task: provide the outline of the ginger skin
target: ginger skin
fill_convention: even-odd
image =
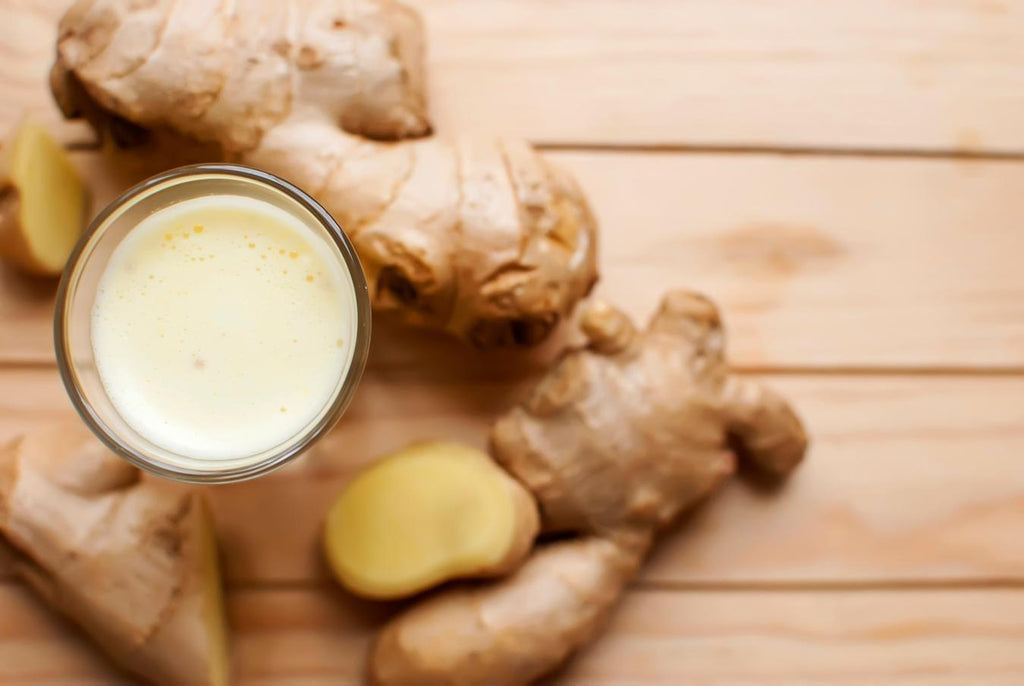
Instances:
[[[196,492],[172,484],[141,479],[138,470],[109,452],[80,424],[55,427],[44,434],[30,434],[0,449],[0,545],[6,543],[13,552],[15,572],[49,605],[76,623],[122,668],[153,683],[222,686],[229,680],[226,629],[215,543],[210,518],[203,500]]]
[[[370,679],[380,686],[472,685],[511,686],[526,684],[551,671],[595,637],[629,581],[634,577],[658,532],[715,489],[736,470],[737,455],[771,477],[785,477],[802,459],[808,442],[801,423],[785,401],[756,382],[732,375],[724,358],[724,337],[716,307],[701,296],[682,291],[668,294],[645,331],[639,333],[624,314],[602,303],[591,304],[582,321],[590,345],[563,358],[518,406],[500,418],[493,427],[491,439],[493,457],[536,497],[544,532],[565,537],[542,545],[514,574],[489,583],[440,591],[392,620],[379,634],[370,656]]]
[[[486,453],[458,444],[437,442],[414,445],[386,457],[364,470],[338,497],[327,516],[324,537],[326,556],[339,581],[353,592],[366,597],[388,599],[409,596],[454,578],[499,576],[518,566],[531,548],[539,527],[536,504],[528,492],[490,459]]]
[[[120,144],[168,136],[213,146],[215,154],[276,173],[310,192],[332,213],[352,239],[367,273],[372,305],[408,323],[446,330],[480,347],[525,346],[538,344],[589,290],[597,278],[595,222],[574,180],[539,156],[527,143],[514,140],[432,139],[382,143],[430,133],[424,88],[423,28],[417,13],[391,0],[253,1],[227,4],[200,0],[78,0],[61,21],[51,85],[66,117],[83,116]]]
[[[83,228],[88,207],[88,196],[82,181],[64,151],[45,129],[30,120],[25,120],[16,127],[0,151],[0,257],[27,273],[43,276],[55,276],[60,274]]]

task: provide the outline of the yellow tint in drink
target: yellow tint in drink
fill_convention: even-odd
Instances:
[[[198,460],[217,460],[264,452],[289,440],[312,422],[330,400],[352,362],[356,321],[354,285],[344,265],[301,219],[269,202],[241,195],[209,195],[177,202],[146,217],[117,245],[99,281],[92,311],[92,344],[97,372],[114,408],[138,434],[166,450]]]

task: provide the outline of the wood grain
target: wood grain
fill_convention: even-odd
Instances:
[[[1024,581],[1024,463],[1015,457],[1024,454],[1024,384],[1019,377],[816,376],[788,375],[766,378],[800,407],[814,441],[808,460],[781,492],[768,492],[737,480],[668,535],[645,572],[645,579],[660,583],[696,585],[794,584],[837,585]],[[356,469],[382,454],[414,440],[449,438],[484,446],[489,422],[511,402],[520,384],[460,378],[457,370],[439,379],[411,370],[380,373],[371,368],[348,416],[312,453],[280,473],[251,482],[208,489],[224,550],[226,575],[233,583],[300,583],[328,578],[319,551],[319,528],[329,503]],[[69,406],[55,374],[46,369],[0,370],[0,440],[68,416]]]
[[[1024,608],[1024,592],[1017,590],[998,591],[886,592],[694,593],[633,592],[613,619],[604,638],[569,667],[563,682],[590,686],[619,684],[865,684],[1004,684],[1019,683],[1024,675],[1024,660],[1018,647],[1024,625],[1017,610]]]
[[[634,312],[650,311],[665,287],[690,287],[708,293],[722,305],[729,330],[732,359],[741,366],[831,369],[838,367],[899,368],[1024,368],[1024,275],[1010,255],[1024,255],[1024,202],[1016,203],[1024,176],[1024,164],[770,156],[563,153],[556,158],[576,173],[602,220],[602,290]]]
[[[704,291],[720,302],[726,314],[733,360],[741,367],[822,369],[847,368],[917,368],[1024,369],[1024,272],[1017,263],[1024,250],[1024,162],[895,160],[777,156],[562,152],[550,156],[575,172],[589,196],[602,225],[602,280],[599,291],[644,317],[668,287],[689,287]],[[52,362],[52,283],[26,280],[0,266],[0,360]],[[111,160],[91,151],[74,154],[94,188],[97,208],[160,166],[130,158]]]
[[[538,142],[752,146],[982,150],[1024,150],[1024,133],[1018,123],[1024,115],[1024,6],[1014,2],[966,0],[936,3],[883,0],[824,2],[813,0],[732,0],[712,2],[581,0],[559,2],[507,0],[482,3],[471,0],[424,0],[413,3],[422,7],[429,28],[433,106],[441,131],[487,130],[521,134]]]
[[[55,49],[58,19],[69,4],[69,0],[6,0],[0,4],[0,77],[0,90],[4,94],[0,101],[0,136],[23,116],[29,116],[44,124],[61,140],[71,143],[79,143],[94,140],[94,135],[83,122],[66,122],[49,93],[49,73]]]
[[[916,684],[1019,684],[1024,677],[1024,659],[1019,648],[1024,629],[1024,590],[812,592],[669,592],[639,588],[628,593],[604,635],[561,673],[558,683],[598,686],[615,684],[662,685],[685,683],[716,684]],[[228,593],[237,683],[246,684],[322,684],[359,683],[365,653],[372,631],[387,615],[380,608],[353,601],[334,588],[307,589],[240,589]],[[0,681],[30,684],[98,684],[125,683],[68,625],[52,616],[17,586],[0,585]]]
[[[534,139],[579,177],[602,223],[602,292],[644,317],[667,286],[692,286],[713,295],[725,309],[733,359],[788,394],[804,415],[814,442],[808,461],[781,491],[770,492],[738,479],[667,534],[601,640],[559,675],[557,682],[590,686],[702,684],[1018,684],[1024,682],[1024,461],[1024,269],[1024,195],[1024,4],[1001,0],[689,1],[659,0],[408,0],[423,11],[429,32],[432,106],[440,132],[495,131]],[[224,554],[237,683],[290,684],[358,683],[369,636],[394,607],[355,601],[329,582],[318,549],[320,520],[330,500],[362,464],[411,440],[439,436],[484,445],[488,425],[557,354],[561,339],[536,352],[484,356],[434,334],[416,335],[375,321],[375,344],[365,382],[344,422],[311,453],[275,475],[250,483],[209,489]],[[69,0],[1,0],[0,5],[0,130],[28,111],[71,145],[100,205],[167,162],[114,160],[80,148],[94,140],[85,125],[62,122],[46,86],[57,20]],[[52,363],[51,324],[53,285],[0,269],[0,441],[72,416]],[[71,626],[51,615],[10,578],[10,561],[0,545],[0,682],[53,685],[126,683]],[[805,150],[801,155],[736,153]],[[963,159],[980,153],[1006,160]]]
[[[521,135],[540,143],[600,145],[670,145],[896,149],[965,152],[1024,152],[1024,41],[1024,5],[1003,0],[953,0],[925,3],[914,0],[846,0],[840,3],[809,0],[682,2],[671,0],[490,0],[412,0],[426,18],[432,107],[440,132],[485,131]],[[0,9],[0,24],[8,28],[0,38],[1,84],[5,97],[0,104],[0,130],[27,108],[56,125],[60,118],[43,84],[52,58],[56,23],[68,0],[7,0]],[[68,138],[89,139],[84,129],[71,129]]]
[[[44,0],[40,3],[29,0],[16,0],[0,3],[0,26],[5,27],[0,37],[0,80],[4,95],[0,102],[0,130],[4,131],[24,114],[30,114],[51,127],[63,119],[49,95],[48,88],[48,76],[56,39],[57,28],[56,19],[69,3],[65,0]]]

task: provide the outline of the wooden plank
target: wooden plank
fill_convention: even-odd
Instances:
[[[602,280],[599,290],[635,313],[647,315],[665,289],[684,286],[700,289],[722,303],[729,327],[732,359],[740,366],[762,368],[917,368],[1024,369],[1024,273],[1016,263],[1024,251],[1024,196],[1024,163],[800,157],[763,155],[685,155],[681,154],[562,152],[550,156],[575,172],[590,198],[602,225]],[[0,274],[0,360],[51,361],[52,284],[25,280],[7,270]],[[92,152],[79,152],[74,157],[95,188],[98,207],[157,167],[150,162],[112,161]]]
[[[1018,647],[1024,624],[1016,610],[1024,608],[1024,592],[1019,590],[987,591],[817,593],[811,592],[771,593],[632,593],[614,617],[604,638],[570,667],[560,682],[590,686],[632,684],[835,684],[1018,684],[1024,676],[1024,660]]]
[[[820,376],[786,375],[767,379],[790,396],[804,416],[814,442],[808,461],[780,493],[765,493],[738,479],[667,536],[644,573],[648,581],[676,584],[869,584],[1024,581],[1024,462],[1017,458],[1024,454],[1024,384],[1019,377]],[[248,483],[208,489],[220,531],[227,577],[237,583],[304,582],[328,578],[319,547],[320,524],[330,502],[358,467],[406,442],[445,437],[484,446],[488,425],[520,389],[514,382],[467,379],[455,366],[434,375],[429,364],[398,370],[370,370],[347,417],[313,452],[280,473]],[[46,369],[16,370],[0,370],[0,441],[68,415],[68,404],[55,373]]]
[[[849,0],[840,3],[797,0],[703,2],[583,0],[561,2],[504,0],[483,3],[472,0],[422,0],[430,38],[433,108],[441,131],[486,130],[522,134],[537,142],[580,143],[627,143],[780,147],[905,148],[979,150],[1023,150],[1024,133],[1018,123],[1024,115],[1024,5],[1003,1],[923,3],[912,0]]]
[[[4,96],[0,101],[0,131],[5,131],[23,114],[31,114],[48,125],[54,125],[63,119],[49,93],[48,78],[56,40],[57,20],[68,0],[45,0],[39,3],[28,0],[8,0],[0,4],[0,24],[6,28],[0,35],[0,75]]]
[[[1018,534],[1024,524],[1024,442],[1024,385],[1021,378],[923,377],[817,377],[795,376],[768,380],[791,398],[804,416],[812,438],[812,448],[806,462],[780,492],[767,492],[733,482],[718,499],[697,511],[656,553],[645,573],[648,579],[671,583],[868,583],[1020,580],[1024,574],[1024,542]]]
[[[28,115],[44,124],[62,140],[71,143],[79,143],[94,140],[93,134],[83,122],[66,122],[49,93],[49,74],[55,48],[58,21],[64,10],[70,4],[69,0],[3,0],[0,4],[0,26],[5,27],[0,34],[0,88],[5,96],[0,101],[0,137],[22,117]]]
[[[119,676],[112,666],[90,645],[70,623],[64,621],[48,610],[24,588],[17,585],[0,585],[0,682],[53,686],[70,683],[95,686],[125,684],[131,682]]]
[[[1024,41],[1024,6],[1003,0],[955,0],[927,4],[912,0],[847,0],[841,3],[806,0],[675,2],[668,0],[564,0],[555,4],[546,0],[414,0],[427,22],[432,107],[439,130],[445,133],[486,130],[521,135],[542,143],[918,149],[956,151],[1024,151]],[[5,30],[0,38],[0,84],[6,97],[0,105],[0,130],[27,108],[58,121],[45,84],[54,46],[54,27],[68,0],[6,0],[0,11]]]
[[[1023,164],[764,156],[563,153],[556,157],[576,173],[602,220],[602,290],[634,312],[650,311],[666,287],[692,287],[712,295],[724,308],[732,359],[742,367],[994,368],[1024,366],[1024,274],[1010,255],[1024,255],[1024,205],[1017,189],[1024,180]]]
[[[1020,638],[1024,631],[1024,590],[817,592],[670,592],[642,589],[629,592],[603,636],[559,674],[558,683],[595,685],[700,683],[819,684],[824,682],[846,684],[1019,684],[1024,677]],[[323,684],[358,683],[362,677],[365,652],[372,633],[387,613],[378,607],[354,601],[331,587],[308,589],[242,589],[228,592],[235,676],[240,683]],[[50,615],[18,586],[0,586],[0,680],[22,683],[120,683],[118,675],[70,626]]]

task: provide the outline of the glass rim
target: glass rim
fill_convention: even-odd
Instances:
[[[142,470],[170,480],[196,484],[237,482],[252,479],[279,468],[305,451],[332,428],[348,407],[362,376],[369,351],[371,331],[371,310],[367,281],[356,251],[342,228],[329,212],[307,193],[293,184],[265,171],[234,163],[203,163],[178,167],[155,175],[131,187],[109,203],[90,223],[78,240],[62,273],[56,295],[53,332],[57,366],[64,387],[75,409],[90,430],[114,453]],[[220,470],[204,470],[157,461],[142,453],[126,442],[101,419],[84,391],[71,356],[68,332],[70,305],[79,278],[92,253],[89,249],[95,237],[107,229],[112,215],[141,195],[163,184],[199,175],[215,175],[238,178],[267,185],[281,192],[311,214],[326,232],[339,251],[353,284],[356,310],[355,343],[351,362],[325,412],[313,425],[304,429],[299,438],[268,457],[252,463]]]

